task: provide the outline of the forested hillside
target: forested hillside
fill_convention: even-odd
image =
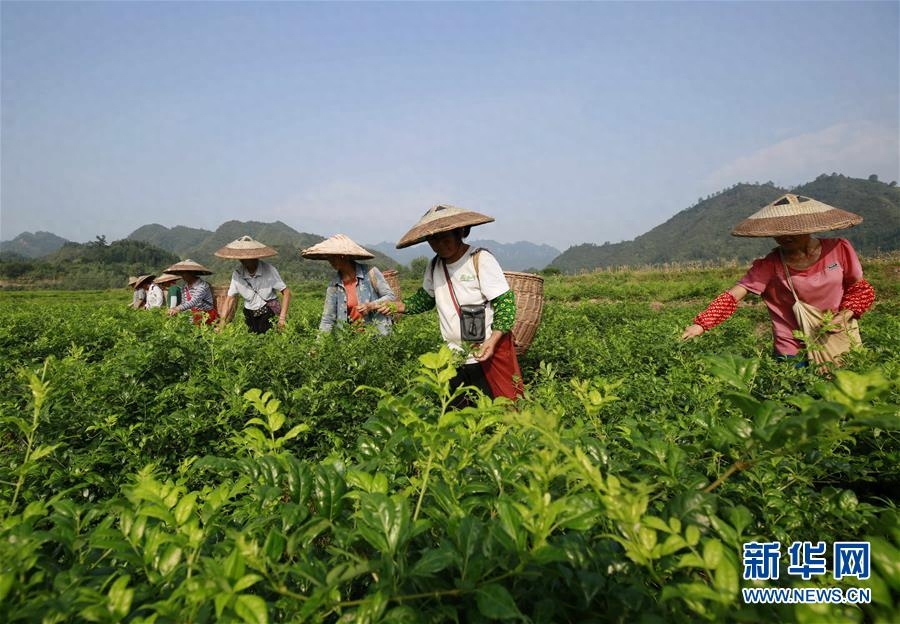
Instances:
[[[237,262],[214,257],[214,252],[235,239],[248,235],[276,249],[280,254],[271,260],[286,280],[310,278],[324,278],[333,271],[327,262],[306,260],[298,252],[325,239],[321,235],[299,232],[280,221],[269,223],[250,221],[245,222],[233,220],[223,223],[215,232],[179,226],[169,229],[157,224],[142,227],[129,235],[128,239],[147,240],[171,250],[183,258],[189,257],[216,271],[210,281],[217,283],[226,283]],[[397,262],[371,249],[376,257],[372,262],[381,268],[392,268],[397,266]]]
[[[37,260],[17,260],[0,262],[0,279],[3,287],[79,289],[103,289],[125,286],[128,276],[155,272],[179,260],[176,255],[142,241],[122,240],[107,243],[105,237],[99,236],[95,241],[83,244],[69,242],[54,253]]]
[[[155,224],[141,227],[125,239],[108,243],[103,235],[87,244],[68,243],[54,253],[39,259],[9,257],[0,261],[0,288],[42,288],[89,289],[125,287],[128,275],[157,274],[180,259],[190,258],[210,268],[214,273],[207,280],[214,285],[226,285],[238,261],[214,257],[214,252],[226,244],[244,235],[249,235],[275,248],[280,254],[270,260],[279,270],[283,278],[289,283],[304,279],[320,279],[324,281],[334,272],[327,262],[303,259],[298,251],[323,240],[322,236],[298,232],[281,222],[269,223],[228,221],[214,232],[180,226],[171,229]],[[372,249],[376,258],[370,262],[383,269],[397,268],[397,262]]]
[[[731,260],[748,260],[764,254],[775,245],[771,239],[750,239],[730,236],[731,227],[786,192],[810,196],[829,204],[862,215],[865,221],[858,227],[827,236],[839,235],[849,239],[861,254],[868,255],[900,248],[900,191],[895,184],[886,184],[875,179],[865,180],[834,174],[821,176],[814,181],[791,189],[783,189],[770,184],[739,184],[704,200],[672,217],[668,221],[631,241],[600,245],[589,243],[571,247],[553,261],[550,266],[569,273],[611,266],[654,264],[677,262]]]
[[[0,257],[7,259],[38,258],[52,253],[56,251],[69,241],[52,233],[44,231],[33,232],[23,232],[12,240],[0,242]]]

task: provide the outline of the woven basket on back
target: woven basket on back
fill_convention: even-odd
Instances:
[[[517,355],[521,355],[530,347],[540,323],[543,304],[543,277],[528,273],[505,271],[504,274],[515,296],[516,310],[516,318],[512,333],[515,348]]]
[[[229,289],[229,286],[213,286],[212,288],[215,306],[216,310],[221,313],[224,309],[225,301],[227,297],[227,293]]]
[[[402,298],[398,271],[394,269],[388,269],[381,272],[395,296],[395,301],[400,301]]]

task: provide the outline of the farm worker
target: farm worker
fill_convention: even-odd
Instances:
[[[236,296],[240,295],[243,300],[243,314],[246,325],[252,333],[261,334],[267,332],[272,326],[272,320],[277,318],[277,326],[279,330],[284,328],[291,298],[291,292],[282,279],[277,269],[261,259],[278,255],[276,250],[248,236],[244,236],[231,242],[214,253],[217,257],[240,260],[240,267],[233,271],[221,316],[222,326],[230,321],[233,316]],[[277,298],[280,291],[282,298],[282,302]]]
[[[167,268],[164,272],[178,275],[185,282],[186,286],[183,290],[184,300],[178,305],[169,309],[166,314],[173,316],[187,310],[191,310],[193,323],[198,325],[202,322],[209,324],[214,323],[218,316],[214,303],[213,295],[210,285],[198,276],[213,274],[210,270],[190,259],[186,259]]]
[[[142,276],[140,279],[144,280],[142,286],[146,292],[146,309],[150,309],[161,308],[164,302],[165,298],[160,286],[156,283],[154,275],[150,275],[146,276]]]
[[[848,228],[861,222],[863,218],[807,197],[787,194],[766,206],[737,225],[731,235],[750,237],[773,237],[778,246],[764,258],[755,260],[749,270],[737,284],[714,299],[705,310],[695,317],[681,337],[686,340],[698,336],[724,321],[734,313],[740,300],[750,293],[761,296],[768,309],[772,324],[775,356],[780,359],[796,358],[804,343],[792,334],[800,328],[801,320],[794,311],[801,303],[834,314],[833,327],[826,332],[847,334],[848,329],[874,302],[875,294],[873,288],[864,278],[859,260],[851,244],[844,238],[812,238],[812,233]],[[807,354],[818,364],[830,358],[839,363],[839,356],[830,357],[813,349]],[[814,325],[803,330],[807,336],[814,335]],[[799,313],[807,324],[805,313]]]
[[[174,307],[181,303],[181,288],[174,284],[181,278],[177,275],[164,273],[154,280],[154,283],[159,286],[165,295],[165,305],[169,308]]]
[[[492,217],[449,205],[435,205],[397,243],[396,248],[401,249],[426,241],[436,254],[425,270],[422,286],[410,297],[395,304],[382,305],[381,311],[417,314],[437,307],[442,337],[450,348],[466,355],[465,363],[458,370],[451,386],[470,385],[481,389],[486,395],[496,398],[502,396],[513,400],[522,394],[523,388],[520,370],[511,335],[515,320],[515,297],[496,258],[486,249],[473,249],[462,241],[469,235],[470,227],[494,221]]]
[[[133,289],[133,296],[132,301],[129,307],[136,309],[140,309],[145,307],[146,297],[146,291],[137,287],[138,277],[130,276],[128,282],[129,286]]]
[[[342,326],[349,322],[359,327],[368,322],[383,336],[391,332],[393,317],[379,310],[382,306],[394,301],[396,297],[381,271],[375,266],[370,267],[357,260],[370,259],[375,256],[343,234],[337,234],[300,252],[303,257],[310,259],[327,260],[335,271],[326,290],[325,301],[319,327],[320,332],[332,332],[336,326]]]

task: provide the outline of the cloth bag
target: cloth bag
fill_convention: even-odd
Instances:
[[[788,284],[795,301],[792,307],[793,313],[804,336],[808,359],[815,364],[823,364],[827,362],[832,362],[839,366],[843,364],[843,354],[854,348],[862,345],[861,337],[857,319],[853,318],[836,331],[827,331],[823,329],[825,312],[814,306],[799,299],[793,285],[789,269],[782,254],[782,260]]]

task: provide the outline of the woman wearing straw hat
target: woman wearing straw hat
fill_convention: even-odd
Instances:
[[[143,289],[138,287],[138,283],[139,277],[130,276],[128,280],[129,287],[133,288],[133,296],[132,301],[129,307],[136,309],[141,309],[145,307],[146,301],[146,291]]]
[[[277,318],[278,329],[284,329],[291,296],[291,292],[282,279],[277,268],[260,259],[277,255],[277,251],[247,236],[243,236],[214,252],[217,257],[240,260],[240,267],[233,272],[223,310],[221,315],[223,325],[231,319],[235,304],[235,296],[240,295],[244,301],[243,312],[246,325],[252,333],[263,334],[272,327],[272,319]],[[282,293],[282,300],[279,304],[277,292]]]
[[[177,275],[164,273],[153,281],[163,291],[165,296],[164,301],[169,308],[177,306],[181,301],[181,288],[174,284],[181,278]]]
[[[141,277],[147,281],[144,281],[143,286],[146,291],[146,309],[152,309],[161,308],[165,299],[164,295],[160,287],[157,283],[154,275],[150,275]]]
[[[800,304],[833,314],[832,332],[845,331],[849,322],[860,317],[874,303],[875,291],[864,278],[859,260],[851,244],[844,238],[812,238],[812,233],[848,228],[862,222],[861,217],[810,198],[787,194],[762,209],[737,225],[731,235],[750,237],[773,237],[778,246],[764,258],[755,260],[750,269],[736,285],[720,295],[685,328],[682,339],[691,339],[723,322],[735,312],[738,302],[750,293],[761,296],[768,309],[772,324],[775,356],[781,358],[795,358],[805,344],[792,333],[802,328],[795,310]],[[821,364],[821,356],[809,351],[809,357]],[[808,336],[812,335],[809,327],[803,329]]]
[[[300,252],[304,258],[327,260],[336,271],[326,291],[326,296],[319,328],[323,332],[331,332],[336,327],[347,323],[356,324],[370,323],[383,335],[389,334],[392,327],[391,316],[379,310],[383,306],[390,304],[395,300],[395,296],[381,271],[376,267],[357,262],[375,256],[343,234],[337,234]]]
[[[177,275],[184,280],[186,287],[183,291],[183,299],[182,303],[168,310],[168,315],[173,316],[190,309],[194,324],[198,325],[202,322],[213,324],[218,316],[215,306],[211,288],[207,282],[198,276],[203,275],[209,275],[213,272],[191,259],[186,259],[167,268],[165,272]]]
[[[515,298],[499,264],[490,252],[481,249],[473,250],[463,241],[473,226],[494,221],[492,217],[449,205],[436,205],[427,212],[412,229],[407,232],[395,246],[399,249],[427,241],[436,255],[426,269],[421,288],[409,298],[396,304],[396,311],[411,314],[420,313],[437,307],[442,337],[452,349],[466,353],[466,363],[459,368],[452,386],[467,385],[478,387],[488,396],[514,399],[522,394],[523,389],[520,370],[511,335],[515,320]],[[395,311],[384,305],[381,311]]]

